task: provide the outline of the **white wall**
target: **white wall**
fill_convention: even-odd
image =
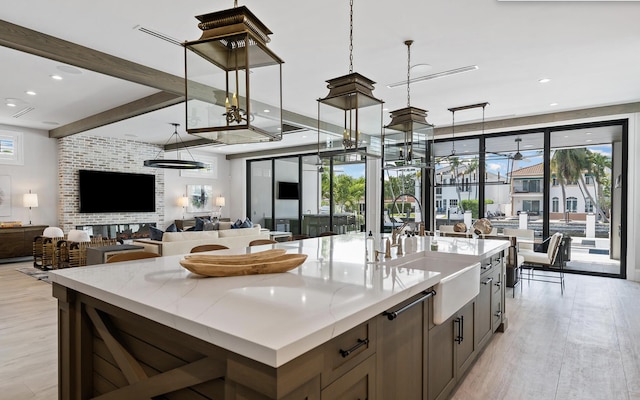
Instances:
[[[38,194],[39,207],[32,209],[31,220],[34,225],[47,225],[54,226],[58,225],[57,211],[59,199],[57,165],[57,139],[49,139],[47,131],[37,130],[11,126],[0,125],[0,130],[5,130],[13,132],[21,132],[23,139],[24,165],[8,165],[0,164],[0,175],[9,175],[11,183],[11,216],[0,216],[0,221],[22,221],[25,226],[29,221],[29,211],[22,206],[22,198],[24,193],[32,192]]]

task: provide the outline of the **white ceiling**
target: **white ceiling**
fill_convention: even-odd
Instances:
[[[392,110],[406,107],[407,98],[406,87],[390,89],[385,85],[406,79],[406,38],[415,40],[411,50],[412,64],[430,64],[428,68],[415,68],[411,75],[435,73],[470,65],[479,65],[479,70],[411,85],[411,105],[429,110],[428,121],[437,126],[451,125],[450,108],[487,101],[485,119],[500,119],[640,101],[640,23],[640,2],[448,0],[418,1],[354,0],[354,70],[377,82],[374,94],[385,101],[385,108]],[[135,27],[142,26],[181,41],[198,39],[200,35],[194,16],[233,7],[233,1],[189,0],[150,0],[95,2],[76,0],[33,0],[13,3],[0,12],[3,20],[178,76],[184,76],[183,48],[141,32]],[[313,118],[317,117],[317,99],[327,95],[326,80],[349,73],[349,2],[345,0],[304,1],[289,0],[249,1],[239,3],[248,7],[273,33],[269,47],[286,62],[283,67],[283,105],[285,109]],[[0,98],[17,98],[22,102],[14,109],[0,103],[0,124],[50,130],[151,94],[157,90],[84,70],[70,70],[59,63],[0,47]],[[178,105],[86,132],[113,137],[125,137],[163,145],[174,131],[169,122],[184,122],[184,105]],[[257,145],[260,149],[315,142],[317,138],[313,131],[289,135],[281,143]],[[456,112],[456,124],[481,120],[481,108]],[[246,152],[256,146],[215,146],[212,151],[223,153]],[[17,119],[11,116],[26,107],[35,108]],[[56,72],[66,79],[54,82],[48,76]],[[548,84],[537,83],[542,78],[552,79]],[[37,91],[36,97],[25,94],[26,90]],[[190,140],[181,128],[183,139]]]

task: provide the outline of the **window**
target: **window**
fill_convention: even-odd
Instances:
[[[552,186],[558,186],[559,184],[557,178],[554,176],[552,179]]]
[[[566,211],[569,212],[573,212],[573,213],[577,212],[577,198],[575,197],[568,197],[566,201]]]
[[[436,186],[436,194],[438,195],[442,195],[442,187],[438,186],[437,188]]]
[[[593,185],[594,184],[594,180],[593,176],[589,175],[585,175],[585,184],[589,185]]]
[[[557,213],[559,212],[559,198],[557,197],[553,197],[552,202],[552,212]]]
[[[591,200],[587,198],[585,201],[585,213],[592,213],[594,210],[594,206]]]
[[[23,156],[22,137],[22,133],[3,131],[0,130],[0,164],[20,165],[24,164]]]
[[[540,201],[538,200],[523,200],[523,211],[525,211],[533,215],[537,215],[540,211]]]
[[[537,193],[542,192],[541,185],[541,179],[522,179],[514,182],[514,186],[515,192],[524,193]]]
[[[450,199],[449,202],[449,207],[456,207],[458,204],[458,200],[456,199]]]

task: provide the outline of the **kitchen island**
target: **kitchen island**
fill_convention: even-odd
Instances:
[[[386,369],[398,369],[390,350],[400,355],[407,348],[402,337],[393,337],[404,324],[386,325],[412,314],[420,330],[421,351],[428,352],[428,333],[441,327],[454,331],[455,314],[436,325],[432,319],[434,290],[459,274],[493,270],[501,280],[505,270],[501,257],[509,242],[497,240],[440,238],[438,251],[429,251],[431,238],[419,238],[417,252],[398,256],[394,247],[391,258],[368,264],[365,253],[366,243],[364,235],[340,235],[276,244],[290,253],[302,253],[308,256],[304,264],[286,273],[218,278],[208,278],[195,275],[178,265],[183,256],[168,256],[145,260],[52,271],[53,292],[59,301],[60,398],[149,398],[163,395],[167,398],[253,398],[257,399],[320,398],[334,399],[345,393],[364,393],[368,398],[385,397],[380,377]],[[431,398],[427,377],[422,384],[411,389],[414,398]],[[272,245],[225,251],[230,254],[263,251]],[[503,326],[504,314],[501,309],[499,321],[491,325],[492,332]],[[475,315],[480,294],[470,294]],[[427,376],[427,365],[420,354],[421,372]]]

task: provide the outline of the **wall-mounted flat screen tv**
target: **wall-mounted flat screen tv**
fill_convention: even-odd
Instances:
[[[278,184],[278,199],[284,199],[299,200],[300,197],[299,192],[299,184],[295,182],[287,182],[279,181]]]
[[[89,213],[128,212],[155,212],[155,175],[150,174],[128,173],[106,171],[84,170],[79,170],[79,191],[80,213]]]

